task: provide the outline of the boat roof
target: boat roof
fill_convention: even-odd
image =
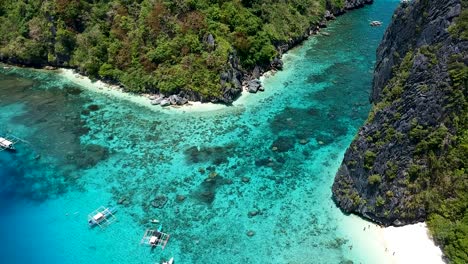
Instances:
[[[104,217],[104,214],[100,212],[98,213],[97,214],[93,216],[94,220],[98,220],[103,217]]]
[[[0,144],[2,144],[8,146],[12,145],[14,143],[2,137],[0,137]]]

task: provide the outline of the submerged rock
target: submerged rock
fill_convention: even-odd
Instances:
[[[127,197],[121,197],[118,201],[117,203],[119,204],[123,204],[127,199]]]
[[[96,111],[100,109],[100,108],[99,106],[95,104],[92,104],[90,105],[86,108],[90,111]]]
[[[284,136],[280,136],[274,141],[271,148],[275,148],[275,151],[280,152],[286,152],[294,148],[295,146],[295,138],[291,137]]]
[[[178,202],[182,202],[187,198],[183,195],[178,195],[177,194],[176,199]]]
[[[158,195],[151,203],[151,205],[156,208],[158,208],[160,209],[164,207],[168,200],[168,198],[167,197],[163,195]]]
[[[253,210],[255,211],[249,211],[248,213],[248,217],[251,218],[258,215],[260,212],[257,210]]]

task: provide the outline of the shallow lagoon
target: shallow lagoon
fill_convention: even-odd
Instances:
[[[349,260],[359,263],[383,263],[381,252],[371,233],[358,237],[355,223],[337,209],[331,200],[331,184],[345,150],[366,118],[370,107],[368,100],[376,49],[385,27],[373,28],[369,26],[369,20],[382,20],[386,26],[398,1],[382,0],[367,7],[342,16],[326,30],[331,36],[316,36],[285,56],[285,70],[265,79],[266,93],[243,97],[231,107],[211,112],[176,114],[136,105],[130,102],[83,89],[53,73],[13,68],[0,70],[0,119],[2,133],[9,132],[25,140],[18,145],[18,153],[0,152],[0,212],[1,216],[0,237],[3,246],[0,253],[10,263],[33,263],[38,261],[52,263],[153,263],[174,256],[177,263],[338,263]],[[146,228],[155,227],[148,220],[158,218],[172,238],[164,251],[140,246],[139,242]],[[105,229],[87,229],[86,215],[101,205],[118,205],[117,222]],[[152,203],[157,196],[165,196],[167,201],[162,208],[155,208]],[[247,236],[248,230],[256,233],[251,237]]]

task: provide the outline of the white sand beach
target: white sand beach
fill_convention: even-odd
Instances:
[[[58,73],[63,77],[87,90],[98,93],[104,94],[123,100],[129,101],[148,108],[155,111],[169,113],[199,112],[209,112],[227,108],[227,106],[220,104],[193,102],[189,102],[188,104],[181,106],[174,106],[162,107],[158,105],[151,105],[149,98],[150,94],[134,94],[123,91],[119,86],[107,84],[101,81],[93,81],[87,77],[77,73],[71,69],[59,69]]]
[[[393,262],[391,263],[404,264],[413,264],[417,263],[432,264],[443,264],[442,256],[443,256],[441,249],[435,245],[432,239],[429,235],[429,231],[425,223],[420,223],[416,224],[400,227],[390,227],[382,228],[381,232],[388,256]]]
[[[354,255],[355,259],[359,259],[359,263],[384,264],[443,264],[442,256],[443,256],[441,249],[435,245],[433,241],[428,234],[429,232],[425,223],[421,223],[399,227],[384,227],[374,224],[354,215],[343,216],[342,222],[342,226],[344,233],[352,237],[353,244],[349,254]],[[364,252],[365,259],[362,259],[362,252]]]

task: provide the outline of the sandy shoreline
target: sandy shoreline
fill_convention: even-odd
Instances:
[[[444,264],[442,251],[434,242],[429,235],[429,231],[425,223],[420,223],[398,227],[383,227],[363,219],[355,215],[343,216],[342,227],[345,231],[343,232],[352,237],[353,244],[349,254],[355,254],[362,264],[368,263],[389,264],[417,264],[421,263],[428,264]],[[366,252],[367,259],[360,259],[360,253]]]
[[[191,101],[183,106],[172,106],[162,107],[158,105],[151,105],[149,98],[150,94],[134,94],[126,92],[120,87],[115,85],[110,85],[99,80],[98,81],[94,81],[83,75],[77,73],[73,70],[60,68],[57,73],[64,78],[80,86],[89,91],[104,94],[123,100],[129,101],[148,108],[155,111],[161,111],[167,113],[178,113],[201,112],[206,112],[217,111],[228,108],[228,106],[221,104],[207,103],[195,102]],[[244,101],[240,98],[248,97],[248,92],[243,92],[237,101]],[[238,103],[234,104],[238,106]]]
[[[419,224],[408,225],[400,227],[390,227],[382,228],[381,232],[388,257],[394,262],[391,263],[404,264],[416,263],[433,264],[443,264],[444,262],[442,258],[443,255],[441,249],[435,245],[432,239],[429,235],[429,231],[425,223],[417,223]]]

